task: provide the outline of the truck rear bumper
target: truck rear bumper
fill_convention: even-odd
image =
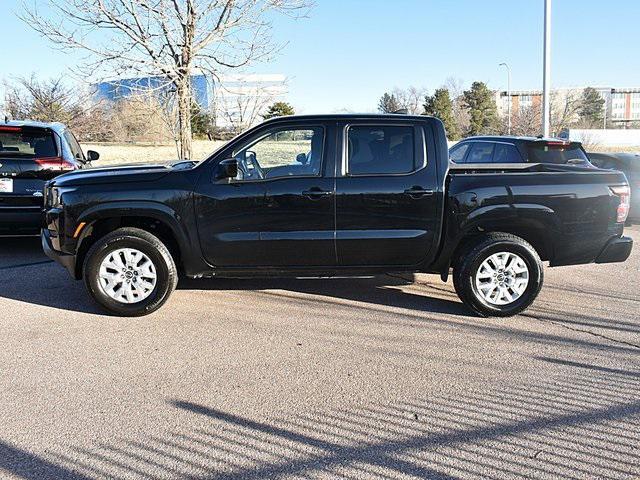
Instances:
[[[65,267],[71,276],[75,279],[77,279],[75,269],[76,263],[76,259],[74,255],[66,254],[58,251],[54,249],[51,238],[50,233],[46,228],[41,231],[41,239],[44,252],[48,257]]]
[[[630,255],[633,245],[633,239],[629,237],[616,237],[610,240],[595,260],[596,263],[608,263],[623,262],[627,260]]]

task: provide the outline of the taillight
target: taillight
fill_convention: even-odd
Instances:
[[[50,170],[61,171],[71,171],[75,169],[75,165],[72,163],[65,160],[61,157],[46,157],[42,158],[37,158],[33,160],[42,167]]]
[[[620,202],[617,208],[617,214],[616,221],[623,224],[626,220],[629,213],[630,207],[630,200],[631,194],[629,185],[624,186],[614,186],[610,187],[613,194],[619,197]]]

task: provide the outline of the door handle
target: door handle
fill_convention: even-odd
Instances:
[[[418,186],[415,186],[405,190],[404,193],[412,197],[416,198],[424,196],[430,196],[434,194],[433,190],[424,189]]]
[[[307,190],[302,192],[302,195],[311,199],[318,199],[324,196],[331,195],[334,193],[332,191],[328,191],[322,190],[318,188],[311,188],[313,189]]]

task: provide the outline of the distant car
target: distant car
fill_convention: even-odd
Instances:
[[[629,182],[631,189],[631,204],[629,216],[629,220],[640,221],[640,154],[636,153],[587,153],[591,163],[597,167],[602,169],[622,171],[626,176]]]
[[[500,164],[523,163],[537,163],[573,165],[591,167],[588,157],[580,142],[571,142],[563,139],[507,136],[478,136],[466,138],[449,148],[450,160],[457,164]]]
[[[38,235],[41,227],[43,200],[43,190],[45,182],[63,173],[85,168],[100,157],[95,151],[88,151],[86,157],[72,132],[62,124],[27,121],[12,121],[0,124],[0,236]]]

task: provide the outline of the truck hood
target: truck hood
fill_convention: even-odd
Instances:
[[[139,165],[131,165],[112,167],[94,168],[79,170],[58,176],[50,184],[62,187],[71,186],[101,184],[129,182],[145,182],[158,180],[172,171],[171,164],[143,164]]]

